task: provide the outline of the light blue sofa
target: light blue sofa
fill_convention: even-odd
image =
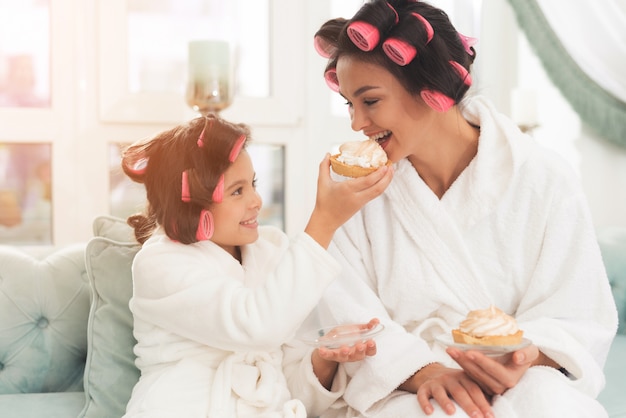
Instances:
[[[134,255],[139,248],[133,241],[131,231],[122,220],[105,216],[94,220],[94,237],[86,245],[78,244],[34,257],[17,248],[0,246],[0,418],[118,418],[122,416],[132,388],[140,375],[134,365],[132,317],[127,305],[132,291],[130,267]],[[599,398],[613,417],[626,417],[626,295],[626,228],[604,231],[598,236],[620,314],[620,333],[614,341],[606,367],[607,385]]]

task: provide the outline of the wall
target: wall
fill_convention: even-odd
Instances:
[[[517,26],[513,13],[506,1],[483,0],[482,28],[478,45],[479,57],[476,63],[482,93],[490,97],[503,112],[511,115],[511,91],[516,88],[534,89],[537,99],[537,120],[539,127],[532,132],[533,136],[545,146],[553,149],[571,163],[580,177],[589,202],[594,223],[599,229],[611,226],[626,226],[626,148],[620,148],[597,136],[582,125],[580,119],[551,82]]]

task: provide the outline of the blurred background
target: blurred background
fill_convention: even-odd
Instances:
[[[347,140],[362,138],[351,130],[344,100],[327,88],[321,75],[326,62],[312,49],[313,34],[327,18],[342,16],[350,19],[363,0],[106,0],[0,0],[0,243],[23,245],[62,245],[90,239],[92,219],[103,214],[125,217],[144,208],[143,187],[127,180],[118,166],[121,147],[198,116],[184,99],[190,72],[189,42],[196,40],[226,40],[232,67],[233,102],[220,114],[233,122],[244,122],[252,126],[253,144],[250,149],[257,173],[259,190],[264,200],[263,222],[274,224],[291,234],[303,228],[314,203],[318,165],[325,153]],[[600,6],[579,1],[513,0],[432,0],[433,4],[445,10],[461,33],[478,39],[471,94],[484,94],[539,142],[554,149],[572,164],[584,185],[597,228],[626,225],[626,1],[606,0]]]

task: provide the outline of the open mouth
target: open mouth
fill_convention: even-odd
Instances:
[[[387,141],[390,137],[391,136],[392,132],[387,130],[379,133],[375,135],[369,137],[369,139],[376,141],[379,145],[383,146],[383,144],[387,142]]]
[[[245,221],[239,223],[245,226],[249,225],[253,225],[257,223],[257,219],[256,218]]]

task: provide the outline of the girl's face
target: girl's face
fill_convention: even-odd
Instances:
[[[212,204],[209,208],[213,215],[214,221],[214,233],[211,240],[235,257],[239,258],[238,246],[253,243],[258,239],[258,215],[263,202],[256,190],[256,183],[255,174],[251,159],[245,148],[224,174],[224,194],[222,202]]]
[[[424,103],[421,97],[409,93],[390,72],[378,65],[364,62],[349,56],[344,56],[339,58],[336,69],[340,87],[340,93],[347,101],[350,113],[352,129],[356,131],[362,131],[365,135],[378,141],[387,153],[389,159],[394,162],[398,161],[408,156],[419,152],[420,140],[433,130],[433,125],[436,116],[434,111]]]

